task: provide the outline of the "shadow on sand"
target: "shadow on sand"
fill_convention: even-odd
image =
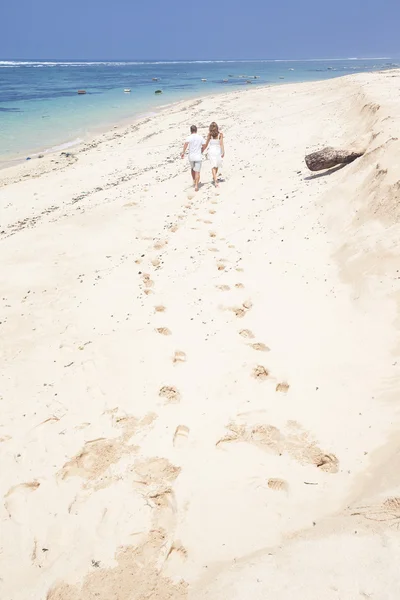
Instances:
[[[304,180],[308,181],[323,177],[328,176],[342,169],[346,166],[348,165],[344,164],[341,164],[327,171],[306,177],[305,176]]]

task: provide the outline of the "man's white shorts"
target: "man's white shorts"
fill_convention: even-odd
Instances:
[[[200,172],[201,171],[201,167],[202,163],[201,161],[190,161],[191,169],[196,172]]]

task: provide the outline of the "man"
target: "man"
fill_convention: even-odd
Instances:
[[[193,124],[190,129],[191,133],[192,134],[187,137],[181,156],[182,160],[188,147],[189,149],[189,159],[191,166],[191,171],[196,193],[199,188],[201,165],[202,163],[202,153],[206,144],[205,139],[201,135],[197,134],[197,127]]]

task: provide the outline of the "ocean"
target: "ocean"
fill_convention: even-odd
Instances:
[[[90,134],[127,119],[153,113],[166,104],[208,94],[238,89],[244,86],[274,85],[287,83],[327,79],[353,73],[394,68],[400,65],[395,61],[386,58],[380,59],[310,60],[306,61],[274,61],[270,60],[242,61],[104,61],[0,60],[0,158],[2,162],[27,158],[39,152],[45,152],[70,146],[82,140]],[[87,94],[77,95],[80,89],[85,90]],[[155,90],[161,90],[162,94],[155,94]],[[123,89],[130,89],[129,94]]]

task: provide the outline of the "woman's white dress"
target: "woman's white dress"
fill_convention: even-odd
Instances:
[[[211,138],[209,143],[208,152],[208,158],[211,164],[211,168],[218,168],[222,166],[222,159],[221,154],[222,154],[220,142],[220,139],[215,139]]]

